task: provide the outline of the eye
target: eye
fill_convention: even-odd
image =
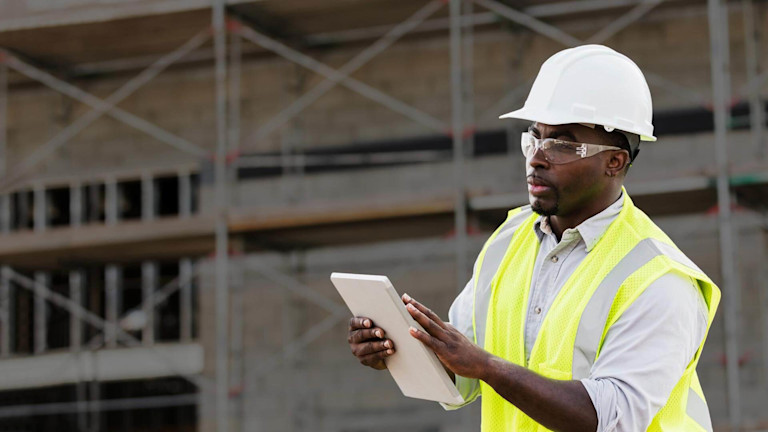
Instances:
[[[552,140],[550,147],[551,151],[565,154],[569,154],[575,152],[575,147],[571,144],[563,141],[557,140]]]

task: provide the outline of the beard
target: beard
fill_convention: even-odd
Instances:
[[[543,216],[550,216],[557,215],[559,210],[558,204],[556,203],[552,206],[546,207],[542,206],[537,200],[531,206],[532,210],[536,213]]]
[[[534,212],[538,214],[546,217],[551,216],[558,215],[559,211],[559,197],[556,193],[555,197],[554,202],[548,204],[539,199],[535,198],[534,197],[531,203],[531,207]]]

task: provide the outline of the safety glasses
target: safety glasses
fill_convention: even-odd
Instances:
[[[549,138],[541,139],[536,138],[529,132],[523,132],[521,139],[521,149],[526,158],[529,159],[535,154],[537,150],[541,149],[546,160],[553,164],[564,164],[576,161],[582,158],[590,157],[607,150],[622,150],[621,147],[593,144],[573,142]]]

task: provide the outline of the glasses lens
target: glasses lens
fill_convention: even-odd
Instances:
[[[542,143],[542,145],[546,159],[551,163],[556,164],[562,164],[571,162],[580,159],[581,157],[577,151],[575,143],[570,143],[558,140],[549,139]]]
[[[521,149],[523,153],[526,158],[530,158],[533,154],[535,150],[535,143],[536,139],[528,132],[523,132],[521,139]]]
[[[576,161],[582,157],[577,150],[579,144],[550,138],[541,140],[537,139],[530,132],[523,132],[521,139],[521,148],[524,155],[527,159],[532,158],[537,149],[541,149],[546,160],[553,164],[562,164]]]

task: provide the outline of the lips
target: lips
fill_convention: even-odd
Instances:
[[[528,176],[527,179],[529,193],[534,196],[538,195],[545,194],[552,190],[553,186],[547,181],[537,176]]]

